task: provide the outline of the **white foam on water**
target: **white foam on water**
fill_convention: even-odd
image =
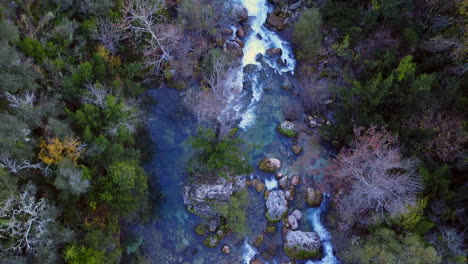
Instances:
[[[265,179],[265,187],[266,187],[268,191],[270,191],[276,188],[278,188],[278,182],[274,177],[270,179],[266,178]]]
[[[256,254],[257,253],[256,249],[249,245],[246,238],[244,242],[243,249],[243,254],[242,258],[245,264],[250,264],[250,262]]]
[[[323,248],[323,252],[324,254],[322,259],[317,261],[307,261],[306,264],[335,264],[339,263],[339,262],[333,253],[333,246],[331,242],[331,236],[327,229],[323,225],[321,222],[321,214],[323,209],[321,204],[321,206],[317,208],[311,208],[307,210],[306,218],[314,231],[318,233],[320,237]],[[322,203],[322,205],[329,196],[328,194],[323,194],[324,198]]]
[[[251,31],[245,40],[243,51],[242,65],[237,70],[236,78],[240,83],[239,87],[242,87],[242,81],[244,77],[243,69],[250,64],[254,64],[261,69],[262,65],[256,59],[259,54],[265,55],[267,49],[272,48],[279,48],[282,50],[281,61],[284,63],[277,63],[276,60],[265,60],[268,65],[278,73],[284,73],[288,72],[293,73],[296,65],[296,61],[294,57],[292,48],[288,42],[284,41],[274,32],[268,29],[264,25],[268,14],[273,8],[268,4],[267,0],[231,0],[238,2],[247,9],[249,17],[251,17],[250,23]],[[234,111],[237,118],[241,119],[239,127],[244,130],[251,126],[255,121],[255,107],[262,97],[263,93],[263,87],[259,86],[258,82],[255,78],[257,73],[253,73],[252,80],[252,98],[247,106],[243,101],[245,94],[240,92],[231,94],[229,101],[223,112]]]

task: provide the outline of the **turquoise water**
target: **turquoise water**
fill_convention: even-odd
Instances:
[[[155,154],[154,160],[146,166],[148,172],[160,186],[164,199],[154,219],[144,227],[142,232],[144,240],[141,247],[151,263],[185,263],[205,264],[220,263],[233,264],[248,263],[254,256],[267,263],[281,263],[289,261],[282,249],[282,222],[276,224],[276,233],[265,233],[264,243],[257,249],[252,247],[258,235],[264,232],[267,226],[265,215],[265,201],[262,193],[257,193],[252,187],[248,187],[250,202],[246,209],[248,233],[245,237],[237,237],[233,234],[228,234],[217,247],[210,249],[202,244],[204,238],[194,233],[194,227],[204,221],[186,210],[183,203],[182,190],[188,162],[193,153],[187,141],[196,131],[195,121],[190,113],[182,107],[180,96],[175,89],[161,88],[150,91],[148,95],[158,101],[152,110],[153,120],[148,124]],[[244,88],[240,94],[233,94],[233,103],[227,105],[225,111],[237,111],[240,125],[239,135],[245,142],[254,146],[251,156],[251,161],[254,166],[264,157],[275,157],[282,161],[281,173],[289,176],[300,175],[304,181],[296,190],[295,199],[288,202],[289,211],[296,209],[303,211],[304,217],[300,222],[299,230],[308,231],[313,229],[327,237],[327,232],[321,221],[322,208],[308,209],[305,203],[305,185],[320,181],[323,176],[323,169],[328,163],[328,153],[320,144],[320,135],[309,130],[303,121],[306,117],[301,115],[295,123],[297,130],[302,132],[296,141],[281,135],[276,131],[277,125],[285,119],[281,111],[285,105],[293,104],[301,108],[299,101],[297,82],[293,74],[295,63],[291,47],[274,33],[262,26],[269,8],[266,0],[233,0],[242,4],[249,10],[252,33],[247,37],[242,66],[238,72],[240,84]],[[282,59],[286,63],[280,63],[276,60],[265,58],[258,60],[258,54],[265,54],[265,50],[272,47],[281,47],[283,51]],[[277,184],[274,175],[255,170],[248,178],[257,178],[273,187]],[[330,264],[335,263],[332,246],[328,239],[323,241],[326,259],[319,263]],[[300,144],[303,148],[303,153],[297,157],[290,149],[293,144]],[[223,245],[230,246],[230,253],[226,255],[220,251]]]
[[[183,205],[182,191],[183,183],[186,176],[186,166],[192,154],[191,148],[187,143],[187,139],[194,134],[196,129],[194,120],[191,116],[181,105],[179,94],[175,89],[162,88],[150,91],[150,96],[156,99],[157,103],[153,110],[154,119],[149,125],[155,153],[155,158],[147,167],[148,172],[155,176],[161,187],[164,197],[163,203],[159,209],[159,218],[155,219],[145,227],[143,245],[144,253],[151,258],[151,263],[244,263],[248,250],[248,245],[253,245],[257,236],[265,230],[267,224],[264,216],[265,208],[265,201],[262,194],[257,193],[253,188],[249,187],[250,203],[247,209],[249,233],[245,238],[237,238],[234,234],[227,235],[215,249],[209,249],[202,244],[203,238],[194,233],[194,227],[203,220],[188,212]],[[264,156],[279,158],[283,163],[282,172],[287,175],[291,175],[299,171],[319,171],[327,164],[326,152],[312,135],[299,139],[304,148],[304,153],[298,157],[293,154],[290,148],[293,144],[293,140],[280,135],[276,130],[277,125],[284,120],[281,109],[283,105],[295,100],[295,96],[281,88],[282,80],[286,77],[271,71],[265,71],[264,85],[269,87],[263,91],[261,99],[255,108],[255,122],[248,128],[239,132],[240,137],[257,147],[251,152],[253,166]],[[266,235],[264,245],[258,249],[257,257],[266,260],[261,252],[269,252],[269,263],[280,263],[288,260],[282,249],[281,223],[278,223],[276,233]],[[295,200],[289,203],[290,210],[299,209],[306,215],[307,211],[304,195],[298,192]],[[263,182],[266,178],[273,179],[273,175],[256,171],[249,178],[260,178]],[[307,220],[303,219],[300,224],[300,229],[306,231],[312,229]],[[220,248],[225,244],[230,245],[230,255],[223,254]],[[317,161],[304,166],[302,159],[308,160],[312,156],[317,157]],[[306,173],[300,174],[305,179],[313,180],[316,175]]]

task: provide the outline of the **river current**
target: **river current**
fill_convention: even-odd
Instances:
[[[153,108],[154,119],[149,125],[155,156],[154,160],[147,164],[146,168],[161,189],[163,200],[154,221],[142,228],[136,228],[135,234],[141,237],[141,247],[154,263],[236,264],[249,263],[254,257],[260,259],[265,263],[282,263],[288,259],[282,249],[282,223],[278,223],[277,232],[265,235],[265,241],[260,248],[253,247],[256,237],[265,230],[267,224],[264,216],[265,202],[263,195],[248,187],[251,201],[247,209],[248,235],[242,239],[232,235],[226,236],[216,248],[210,249],[202,245],[203,238],[194,233],[194,227],[201,222],[200,218],[190,213],[185,209],[182,196],[182,189],[186,173],[186,168],[192,152],[187,140],[196,132],[196,125],[190,113],[182,107],[180,96],[175,89],[161,88],[150,91],[150,95],[158,102]],[[235,111],[240,121],[240,137],[256,147],[251,153],[253,165],[266,156],[279,158],[283,162],[282,173],[286,175],[300,174],[304,180],[320,181],[328,161],[328,153],[320,144],[319,136],[301,135],[297,141],[303,146],[304,153],[297,157],[290,151],[293,140],[280,135],[276,130],[277,125],[284,120],[282,109],[285,104],[299,104],[297,93],[290,92],[297,82],[294,77],[296,63],[291,45],[263,25],[272,8],[266,0],[232,0],[248,9],[251,32],[246,37],[241,66],[237,70],[234,80],[242,91],[232,94],[230,102],[224,111]],[[323,203],[317,208],[307,208],[303,197],[298,197],[289,204],[289,208],[300,209],[304,215],[298,230],[308,231],[313,230],[319,233],[322,242],[323,259],[298,262],[310,264],[314,263],[333,264],[338,262],[334,256],[330,234],[322,223],[324,214],[328,206],[328,196],[324,195]],[[277,189],[278,184],[274,176],[256,170],[249,178],[257,178],[264,182],[268,190]],[[265,51],[270,48],[282,48],[281,60],[267,58]],[[226,244],[230,247],[230,254],[221,253],[221,247]]]

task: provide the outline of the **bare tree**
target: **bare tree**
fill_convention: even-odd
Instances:
[[[327,179],[335,186],[339,186],[341,194],[335,197],[341,216],[351,222],[357,221],[363,224],[371,224],[380,222],[388,216],[394,217],[407,212],[409,206],[415,203],[417,193],[422,190],[420,179],[416,173],[415,161],[410,159],[402,159],[396,136],[392,136],[384,127],[380,130],[373,126],[366,131],[362,128],[354,129],[355,141],[353,147],[341,150],[338,156],[333,162]]]
[[[86,103],[95,105],[100,107],[103,108],[105,107],[105,101],[107,97],[107,96],[111,95],[111,90],[106,88],[103,86],[99,84],[91,84],[89,83],[85,85],[87,91],[88,92],[84,94],[81,99],[82,103]]]
[[[154,73],[157,77],[161,73],[164,63],[171,60],[182,37],[182,32],[176,24],[167,22],[163,14],[166,7],[164,0],[127,0],[125,3],[125,11],[127,14],[124,28],[130,32],[132,37],[140,41],[144,42],[144,55],[148,66],[154,67]]]
[[[419,115],[411,120],[409,123],[409,127],[416,129],[430,130],[432,133],[431,137],[420,146],[422,151],[427,154],[444,162],[451,162],[460,157],[463,150],[464,143],[467,141],[467,136],[463,129],[464,118],[462,113],[447,111],[438,111],[434,109],[431,109],[423,115]]]
[[[236,79],[236,68],[230,64],[225,56],[221,56],[214,58],[211,73],[203,78],[209,86],[208,88],[204,89],[193,87],[186,92],[184,96],[184,104],[193,111],[199,123],[210,126],[216,126],[219,136],[226,135],[236,123],[236,114],[230,109],[228,107],[232,94],[239,88]]]
[[[454,228],[445,226],[438,226],[437,231],[433,231],[427,235],[428,242],[434,246],[438,253],[442,256],[444,264],[459,263],[464,263],[464,259],[465,259],[468,252],[464,243],[465,233],[464,231],[460,231]]]
[[[36,200],[35,195],[35,189],[32,184],[28,184],[22,192],[18,195],[13,195],[1,203],[0,210],[0,218],[3,219],[0,228],[0,238],[7,242],[4,244],[0,244],[1,251],[13,255],[18,255],[25,252],[34,254],[37,246],[41,243],[44,236],[47,232],[49,223],[55,221],[48,212],[49,206],[44,198]]]
[[[29,170],[34,169],[42,171],[44,173],[48,173],[48,167],[44,167],[42,163],[32,163],[31,161],[23,159],[22,161],[18,161],[12,158],[5,155],[0,155],[0,168],[4,168],[8,170],[9,172],[14,174],[18,174],[23,170]]]
[[[117,53],[117,46],[119,41],[122,37],[122,32],[119,27],[106,18],[106,19],[98,19],[97,37],[100,41],[111,54],[114,55]]]
[[[324,111],[326,106],[324,102],[330,98],[330,94],[329,87],[323,82],[325,81],[318,80],[317,76],[310,71],[310,69],[302,69],[300,72],[300,78],[299,78],[302,89],[301,92],[301,100],[305,111],[310,114],[316,113],[320,113]]]
[[[24,94],[16,95],[11,94],[7,91],[5,94],[6,99],[9,101],[10,108],[11,107],[14,109],[22,109],[30,107],[33,107],[36,100],[36,95],[32,92],[28,92]]]

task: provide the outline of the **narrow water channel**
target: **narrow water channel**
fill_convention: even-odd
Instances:
[[[175,89],[161,88],[149,93],[158,102],[153,110],[154,121],[149,124],[155,155],[155,159],[146,166],[149,173],[155,176],[161,187],[164,198],[158,217],[144,228],[143,250],[156,263],[207,263],[232,264],[249,263],[253,257],[257,257],[266,263],[281,263],[288,260],[282,249],[281,223],[278,224],[277,232],[267,235],[263,248],[257,249],[252,246],[257,236],[266,229],[265,202],[263,195],[249,187],[250,203],[247,209],[247,219],[250,233],[244,238],[238,238],[233,235],[226,236],[216,248],[210,249],[204,246],[201,237],[195,234],[194,228],[201,220],[187,211],[184,206],[182,195],[182,187],[186,174],[186,167],[192,153],[187,141],[196,131],[194,118],[182,106],[180,97]],[[249,22],[252,29],[245,40],[244,54],[237,78],[242,87],[242,91],[232,95],[231,103],[227,105],[225,111],[235,111],[238,115],[240,123],[240,136],[248,143],[252,144],[256,147],[251,153],[253,166],[264,156],[279,158],[283,163],[281,172],[286,175],[300,174],[305,181],[320,181],[328,161],[327,151],[321,147],[319,135],[303,133],[298,140],[304,150],[300,157],[293,154],[290,149],[294,141],[281,135],[276,130],[277,125],[284,120],[282,109],[285,104],[299,104],[297,93],[290,92],[297,83],[293,73],[296,65],[291,46],[274,32],[263,26],[271,7],[266,0],[233,0],[244,6],[249,11]],[[289,204],[289,208],[301,210],[305,217],[300,223],[299,230],[308,231],[313,230],[319,233],[323,248],[323,259],[305,263],[319,263],[330,264],[337,263],[330,240],[330,235],[321,222],[329,200],[326,195],[320,208],[307,208],[304,197],[297,197]],[[256,170],[249,178],[260,178],[269,190],[279,188],[274,175],[263,173]],[[282,48],[281,60],[267,58],[266,51],[270,48]],[[227,255],[221,252],[221,247],[225,244],[229,245],[231,251]],[[268,259],[260,254],[261,249],[270,252]],[[301,117],[296,124],[299,129],[304,125]]]

